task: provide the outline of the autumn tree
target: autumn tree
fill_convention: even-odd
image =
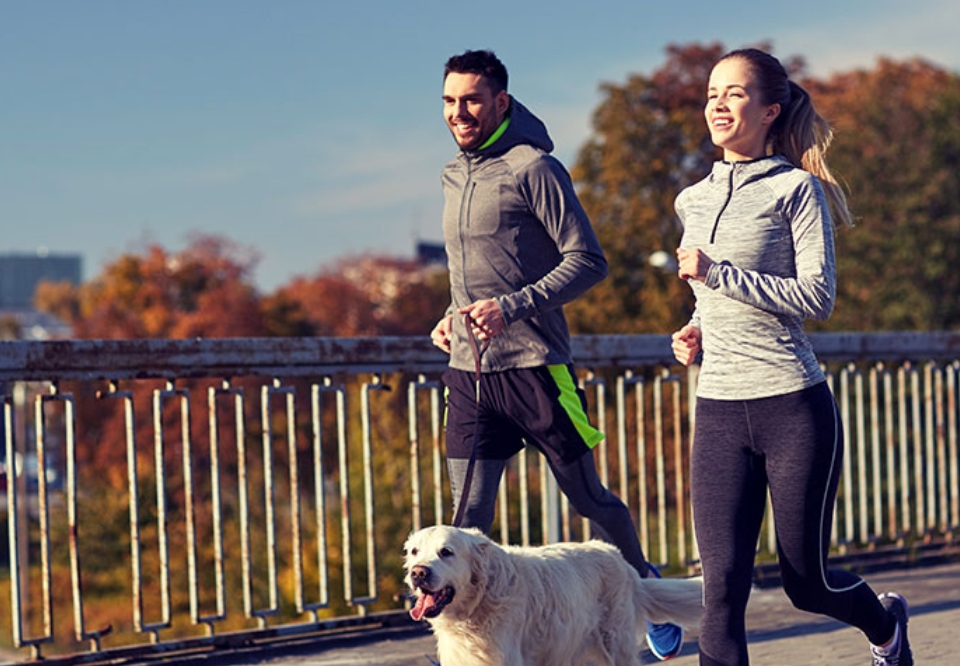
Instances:
[[[21,328],[19,323],[15,317],[7,315],[3,316],[0,316],[0,340],[15,340],[21,338]]]
[[[42,281],[37,286],[34,297],[34,305],[37,310],[50,314],[64,322],[72,324],[78,321],[81,315],[80,310],[79,287],[67,281],[58,282]]]
[[[227,337],[257,336],[264,333],[259,298],[252,281],[252,271],[256,264],[255,254],[222,237],[199,234],[192,236],[190,244],[181,252],[171,252],[158,245],[151,245],[141,254],[125,254],[106,266],[101,274],[79,286],[43,283],[38,288],[35,298],[36,307],[62,318],[73,327],[75,337],[85,339]]]
[[[837,306],[828,326],[834,330],[950,330],[960,326],[960,177],[960,76],[921,60],[897,62],[882,58],[874,69],[838,74],[824,81],[808,80],[805,84],[822,113],[832,122],[837,135],[828,156],[832,167],[845,180],[856,225],[839,231],[837,242],[839,280]]]
[[[449,299],[445,271],[422,267],[418,261],[373,255],[343,260],[309,278],[299,277],[264,300],[264,310],[272,315],[267,320],[272,332],[279,332],[281,326],[291,326],[301,334],[344,337],[390,335],[427,335],[442,314]]]
[[[960,272],[957,268],[960,252],[960,77],[920,60],[897,63],[884,59],[872,70],[860,70],[821,80],[806,76],[802,57],[780,58],[791,75],[809,90],[816,106],[834,126],[837,135],[828,155],[831,167],[847,187],[857,226],[838,230],[837,245],[839,277],[836,310],[829,321],[808,323],[812,330],[952,329],[960,320]],[[610,278],[568,308],[572,328],[580,332],[671,332],[687,320],[693,302],[689,290],[669,266],[661,271],[664,259],[671,259],[681,234],[672,203],[678,191],[707,175],[719,153],[710,142],[702,113],[710,68],[727,49],[716,44],[667,47],[667,62],[651,75],[632,74],[624,85],[603,84],[603,100],[593,115],[593,134],[583,148],[573,171],[582,198],[610,261]]]
[[[35,297],[36,308],[56,315],[72,326],[75,337],[83,339],[209,338],[261,336],[265,333],[259,295],[253,285],[252,271],[256,264],[256,254],[222,237],[196,234],[183,251],[171,252],[158,245],[150,245],[140,254],[125,254],[106,266],[98,276],[79,286],[62,283],[41,283]],[[116,488],[125,486],[125,419],[116,402],[97,398],[94,385],[83,383],[65,390],[75,390],[80,418],[78,454],[82,468],[100,476],[99,481]],[[154,424],[150,410],[141,408],[136,413],[135,435],[140,442],[152,441]],[[137,383],[133,386],[137,405],[151,405],[152,392],[164,385],[161,381]],[[179,415],[173,404],[165,406],[163,418],[172,433],[177,431]],[[200,408],[192,412],[192,430],[204,433],[207,415]],[[176,465],[178,449],[169,450],[170,465]],[[195,382],[180,382],[179,388],[192,388]]]
[[[180,436],[184,416],[189,416],[191,463],[197,472],[193,493],[198,522],[209,524],[211,451],[207,403],[207,387],[220,378],[175,380],[177,394],[161,401],[157,392],[169,388],[164,379],[124,379],[113,382],[63,381],[57,389],[72,398],[76,415],[76,467],[85,502],[76,527],[84,561],[95,564],[86,582],[108,598],[125,574],[117,567],[129,545],[124,527],[129,525],[127,464],[128,446],[134,444],[140,493],[141,531],[145,571],[158,571],[157,530],[157,478],[163,481],[172,557],[181,558],[186,549],[184,453],[188,443]],[[145,247],[142,252],[124,254],[104,267],[100,274],[82,285],[40,284],[35,297],[36,308],[54,314],[72,326],[74,337],[86,339],[198,338],[251,337],[265,334],[259,296],[251,280],[257,254],[221,237],[197,234],[191,237],[185,249],[172,252],[156,244]],[[221,473],[236,475],[237,459],[236,446],[219,446]],[[113,389],[132,398],[133,423],[128,423],[122,400],[109,399]],[[106,601],[99,612],[108,614],[117,628],[123,626],[123,619],[113,617],[120,605]],[[163,456],[153,456],[157,422],[164,428]],[[233,442],[233,422],[227,419],[220,432],[225,442]],[[148,591],[157,581],[149,576],[144,577]],[[176,594],[173,604],[184,605],[184,595]],[[209,561],[214,555],[206,549],[200,556]],[[251,438],[256,437],[255,424],[251,424]],[[160,414],[154,414],[154,404],[160,404]],[[240,548],[238,543],[228,543],[227,548]],[[180,400],[180,396],[187,396],[187,407]],[[249,384],[253,396],[257,387]]]
[[[310,278],[300,278],[262,298],[251,285],[254,255],[222,238],[196,235],[185,250],[174,253],[156,245],[119,257],[86,285],[45,284],[37,295],[37,305],[70,323],[80,338],[191,338],[198,337],[427,335],[449,299],[445,272],[411,260],[374,256],[343,260]],[[125,503],[113,500],[126,498],[127,423],[121,401],[105,399],[107,382],[64,382],[59,390],[74,396],[77,415],[77,455],[81,486],[98,490],[87,495],[91,524],[84,518],[86,561],[102,562],[103,580],[113,580],[116,574],[106,562],[121,561],[126,537],[107,532],[129,521]],[[209,522],[211,443],[206,390],[220,378],[177,378],[174,388],[182,392],[162,402],[164,492],[171,545],[180,557],[185,539],[184,442],[179,440],[183,407],[178,396],[189,396],[192,465],[195,471],[193,493],[198,523]],[[167,387],[164,379],[118,381],[120,391],[131,392],[135,407],[133,433],[136,444],[144,543],[155,541],[154,520],[158,456],[152,455],[156,429],[152,405],[157,391]],[[295,464],[304,494],[332,479],[313,479],[312,433],[311,377],[280,378],[296,399],[296,461],[283,445],[275,447],[273,484],[280,495],[288,493],[286,467]],[[395,478],[409,469],[405,390],[377,392],[377,409],[370,419],[377,445],[374,464],[384,477]],[[379,536],[385,548],[409,530],[409,515],[388,489],[377,492]],[[249,459],[248,480],[252,497],[264,493],[263,467],[257,464],[257,446],[263,435],[263,422],[248,412],[245,423]],[[225,480],[239,477],[234,422],[230,418],[219,420],[219,471]],[[324,454],[330,460],[338,459],[337,412],[329,408],[321,412]],[[247,410],[257,405],[265,378],[235,377],[230,384],[249,395]],[[358,401],[348,401],[348,442],[362,442]],[[289,428],[282,404],[267,405],[271,427],[278,436]],[[236,505],[236,485],[227,482],[223,487],[224,506]],[[262,525],[263,500],[250,506],[250,520]],[[385,386],[405,387],[410,378],[397,375],[383,378]],[[361,469],[350,468],[350,485],[362,489]],[[227,531],[227,549],[239,550],[236,530]],[[343,381],[354,395],[363,377],[347,377]],[[334,535],[329,555],[333,561],[341,555]],[[206,543],[200,557],[208,560],[213,557]],[[289,533],[290,525],[279,525],[281,532]],[[337,465],[325,471],[337,475]],[[238,590],[236,579],[227,585]],[[144,548],[152,558],[156,550]]]
[[[651,75],[632,74],[623,85],[608,83],[601,85],[602,101],[592,116],[593,134],[581,150],[572,171],[582,202],[593,223],[611,269],[607,279],[567,308],[572,330],[590,333],[621,333],[664,332],[678,327],[689,318],[689,289],[661,259],[672,259],[680,234],[672,203],[679,190],[704,176],[717,153],[707,134],[702,114],[705,85],[712,63],[724,52],[719,44],[705,46],[667,47],[668,61]]]

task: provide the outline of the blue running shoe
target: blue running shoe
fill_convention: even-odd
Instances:
[[[668,660],[680,654],[683,644],[683,627],[670,623],[657,624],[647,621],[647,627],[646,642],[652,653],[661,661]],[[649,574],[658,579],[662,577],[657,568],[653,564],[648,564]]]

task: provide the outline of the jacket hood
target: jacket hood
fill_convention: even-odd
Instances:
[[[720,161],[715,162],[712,169],[710,178],[711,182],[722,184],[725,188],[730,181],[732,171],[735,178],[735,189],[778,172],[795,168],[786,158],[780,155],[772,155],[749,161],[734,162]]]
[[[545,125],[541,120],[511,95],[508,113],[510,122],[503,135],[487,148],[476,152],[485,155],[501,153],[517,145],[530,145],[546,152],[552,152],[554,145]]]

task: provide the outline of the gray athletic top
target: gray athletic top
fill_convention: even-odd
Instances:
[[[511,96],[509,123],[501,136],[485,149],[458,153],[443,169],[444,212],[443,229],[450,277],[451,301],[447,315],[479,299],[496,298],[508,327],[492,339],[482,359],[483,373],[556,364],[569,364],[573,361],[564,306],[607,276],[607,262],[565,167],[550,153],[554,146],[542,121]],[[454,315],[450,367],[473,372],[475,365],[462,318]]]
[[[802,326],[806,317],[824,321],[832,312],[836,286],[833,225],[822,186],[815,176],[792,165],[779,155],[746,162],[716,162],[709,176],[679,193],[674,204],[684,228],[681,247],[702,249],[713,261],[704,282],[690,280],[696,299],[696,309],[690,323],[701,328],[703,354],[697,396],[715,399],[750,399],[779,395],[807,388],[825,379]]]

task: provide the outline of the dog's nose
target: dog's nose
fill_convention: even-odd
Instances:
[[[429,576],[430,572],[429,568],[418,565],[411,568],[410,574],[411,582],[416,586],[424,585]]]

